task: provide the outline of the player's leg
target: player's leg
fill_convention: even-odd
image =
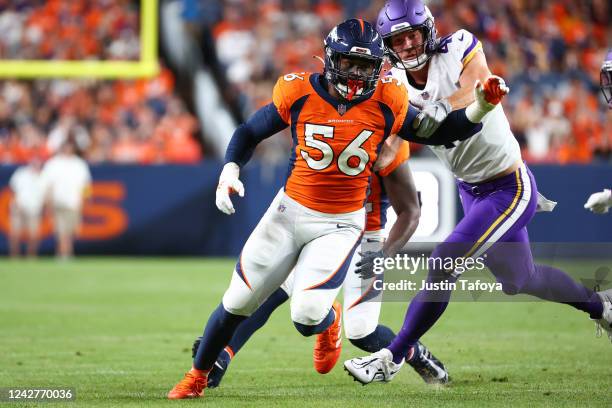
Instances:
[[[294,238],[295,211],[284,203],[285,197],[281,190],[264,216],[250,236],[244,247],[234,270],[229,287],[224,294],[222,302],[210,316],[193,362],[193,369],[169,392],[168,397],[172,399],[198,397],[206,386],[206,378],[220,353],[231,339],[240,323],[255,311],[286,279],[295,263],[299,250]]]
[[[39,240],[39,232],[40,220],[41,216],[40,213],[28,213],[27,217],[28,239],[27,253],[29,257],[34,257],[38,254]]]
[[[532,255],[526,226],[520,228],[520,222],[509,229],[507,233],[500,237],[499,242],[490,247],[487,251],[487,265],[495,276],[498,282],[502,283],[503,291],[507,294],[511,295],[520,293],[535,296],[542,299],[569,305],[588,314],[594,320],[601,319],[604,311],[604,303],[602,299],[597,293],[577,282],[562,270],[547,265],[535,264]],[[525,183],[530,185],[533,197],[537,195],[537,189],[535,180],[529,169],[525,167]]]
[[[361,258],[359,252],[372,251],[377,251],[381,249],[384,243],[384,239],[377,230],[377,235],[370,232],[365,233],[358,251],[356,251],[350,264],[343,286],[343,294],[344,311],[343,318],[345,335],[352,344],[364,351],[373,352],[388,346],[395,336],[394,332],[386,326],[379,324],[379,320],[382,298],[382,291],[374,289],[374,279],[382,279],[382,275],[377,275],[373,278],[365,280],[355,273],[355,265]]]
[[[601,318],[602,306],[600,299],[594,291],[578,283],[562,270],[547,265],[535,264],[532,255],[528,237],[527,228],[523,228],[510,236],[502,243],[497,244],[488,251],[486,264],[494,275],[497,281],[501,283],[504,293],[509,295],[522,294],[528,294],[546,300],[570,305],[579,310],[586,312],[593,318]]]
[[[205,330],[203,338],[194,361],[194,367],[201,370],[210,370],[220,352],[230,341],[239,323],[254,312],[287,278],[296,261],[299,249],[295,241],[292,229],[295,215],[290,207],[281,213],[278,209],[284,195],[279,194],[245,244],[234,270],[230,285],[223,297],[222,303],[213,314],[214,319],[210,320]]]
[[[303,248],[295,268],[294,285],[291,301],[291,316],[295,326],[302,335],[307,336],[318,334],[313,355],[315,369],[320,373],[327,373],[333,368],[340,354],[341,348],[341,305],[335,299],[345,278],[354,253],[360,244],[364,219],[363,210],[350,214],[338,216],[334,219],[312,216],[304,216],[303,229],[304,236],[314,237]]]
[[[528,294],[546,300],[569,305],[588,314],[591,319],[598,321],[604,318],[605,306],[604,297],[594,291],[577,282],[562,270],[548,265],[535,264],[532,255],[528,237],[527,228],[522,228],[506,238],[505,242],[496,244],[488,250],[486,263],[498,282],[502,284],[503,290],[507,295]],[[610,322],[604,321],[603,327],[609,332],[612,321],[612,314],[610,314]]]
[[[524,227],[535,214],[536,200],[535,184],[532,189],[532,178],[526,168],[522,166],[516,172],[492,183],[486,183],[476,187],[460,184],[459,189],[464,206],[469,205],[469,209],[448,238],[434,250],[431,256],[427,281],[433,283],[449,282],[455,283],[458,275],[453,271],[446,271],[439,259],[466,257],[479,257],[496,242]],[[430,329],[445,311],[451,296],[451,289],[430,291],[426,290],[420,291],[410,303],[402,328],[389,348],[393,354],[393,361],[398,363],[409,347]]]
[[[13,202],[10,208],[10,222],[9,245],[9,253],[11,257],[18,257],[20,254],[20,238],[23,228],[23,221],[22,212],[17,206],[14,202]]]
[[[54,224],[56,239],[56,255],[62,259],[66,259],[70,257],[72,253],[72,237],[74,233],[73,230],[74,228],[71,214],[68,208],[55,207],[53,220]]]
[[[291,292],[293,277],[292,273],[281,286],[269,296],[267,300],[250,316],[239,324],[234,334],[226,347],[220,353],[215,362],[208,376],[208,381],[207,388],[214,388],[220,385],[230,363],[234,357],[241,349],[255,332],[265,325],[272,313],[281,305],[287,301]],[[192,350],[192,355],[194,359],[202,337],[198,337],[194,343]]]
[[[382,292],[375,289],[374,283],[375,279],[383,279],[383,275],[377,275],[373,278],[364,280],[354,272],[356,263],[361,259],[360,252],[381,250],[384,240],[379,231],[365,233],[359,251],[355,252],[343,286],[344,314],[343,312],[344,332],[351,343],[362,350],[372,353],[389,346],[395,336],[394,332],[388,327],[379,323],[380,310],[382,305]],[[426,383],[444,384],[449,382],[450,377],[443,363],[432,354],[423,343],[417,342],[409,351],[406,357],[406,361]]]

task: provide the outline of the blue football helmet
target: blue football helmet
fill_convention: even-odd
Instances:
[[[379,78],[385,54],[385,48],[382,38],[369,22],[359,19],[349,19],[333,28],[324,41],[325,49],[324,71],[325,77],[345,99],[350,100],[354,97],[364,96],[370,94],[374,91]],[[360,69],[344,69],[341,63],[343,58],[354,61]]]

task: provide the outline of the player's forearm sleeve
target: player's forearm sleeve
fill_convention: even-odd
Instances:
[[[416,137],[416,129],[413,129],[412,124],[419,113],[417,109],[412,106],[409,106],[408,112],[401,128],[398,134],[399,137],[412,142],[429,145],[447,145],[457,140],[464,140],[472,136],[482,129],[482,124],[470,122],[466,116],[465,112],[465,108],[453,111],[448,115],[431,137],[427,138]]]
[[[248,119],[246,123],[240,125],[235,131],[229,143],[225,156],[225,163],[232,162],[237,163],[240,167],[247,163],[251,157],[256,147],[261,141],[286,128],[289,125],[283,121],[274,104],[270,103],[257,111]]]

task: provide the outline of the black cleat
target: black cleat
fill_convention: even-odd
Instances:
[[[448,384],[450,381],[450,377],[443,363],[438,359],[428,350],[426,346],[419,342],[417,342],[410,351],[405,360],[421,377],[427,384]]]

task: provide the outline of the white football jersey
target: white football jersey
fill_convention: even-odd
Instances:
[[[436,146],[429,146],[432,150],[458,178],[468,182],[479,182],[490,178],[504,171],[521,158],[520,148],[511,130],[501,104],[484,117],[482,130],[467,140],[454,142],[454,147]],[[394,67],[389,73],[394,77],[400,80],[408,89],[411,104],[418,108],[422,108],[426,104],[450,96],[460,87],[459,78],[464,66],[473,58],[477,51],[482,50],[482,45],[474,35],[465,30],[459,30],[453,34],[442,38],[437,53],[430,58],[427,83],[423,89],[416,88],[416,84],[409,82],[405,71]]]

